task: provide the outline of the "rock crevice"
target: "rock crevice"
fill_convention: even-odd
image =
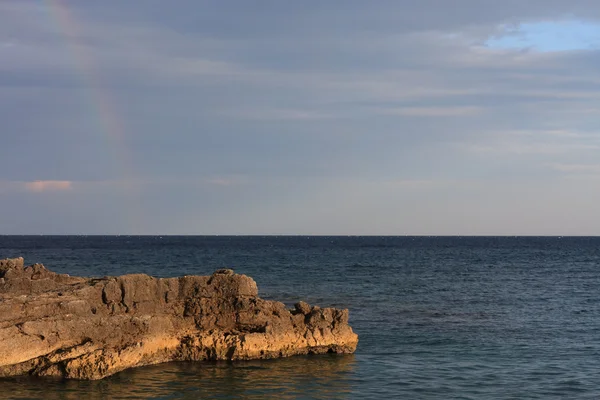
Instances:
[[[255,281],[230,269],[217,270],[210,276],[185,276],[177,278],[156,278],[141,274],[99,278],[84,278],[54,273],[40,264],[25,266],[22,258],[0,260],[0,377],[19,375],[50,376],[80,379],[100,379],[128,368],[171,361],[234,360],[283,357],[315,353],[353,353],[359,339],[348,324],[348,310],[314,307],[304,302],[298,303],[289,311],[283,303],[260,299]]]

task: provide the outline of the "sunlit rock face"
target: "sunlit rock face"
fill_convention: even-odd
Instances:
[[[291,311],[283,303],[260,299],[255,280],[227,269],[215,271],[212,276],[186,276],[175,278],[156,278],[141,274],[96,279],[77,277],[51,272],[39,263],[25,267],[23,258],[0,260],[0,376],[30,375],[82,379],[100,379],[128,368],[171,361],[236,360],[269,358],[316,353],[353,353],[359,339],[348,324],[348,310],[313,307],[301,301]]]

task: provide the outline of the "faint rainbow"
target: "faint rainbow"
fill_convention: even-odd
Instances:
[[[130,204],[123,210],[128,217],[129,227],[133,234],[140,231],[139,205],[136,200],[139,196],[137,195],[135,175],[131,163],[131,155],[126,145],[126,130],[123,118],[115,106],[115,102],[108,88],[103,85],[99,71],[93,55],[89,48],[83,41],[83,32],[78,22],[64,0],[41,0],[50,18],[56,25],[58,30],[65,41],[83,85],[84,89],[85,102],[89,104],[90,114],[95,119],[101,132],[106,135],[109,145],[115,156],[116,163],[120,170],[124,193]]]

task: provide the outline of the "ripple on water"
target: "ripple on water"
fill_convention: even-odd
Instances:
[[[356,364],[354,355],[321,355],[317,356],[302,356],[284,359],[229,362],[188,362],[168,363],[128,370],[100,381],[69,381],[21,377],[2,380],[2,393],[9,393],[12,399],[32,399],[36,398],[69,400],[90,399],[140,399],[153,398],[168,399],[229,398],[260,399],[269,398],[292,399],[308,394],[313,398],[334,399],[347,398],[352,388],[351,380]]]

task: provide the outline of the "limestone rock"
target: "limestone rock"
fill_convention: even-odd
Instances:
[[[304,302],[297,303],[294,310],[288,310],[283,303],[260,299],[255,281],[248,276],[236,274],[230,269],[218,270],[210,276],[185,276],[177,278],[156,278],[143,274],[137,274],[97,279],[76,277],[52,272],[39,263],[25,268],[23,258],[0,260],[0,376],[28,375],[83,379],[100,379],[128,368],[171,361],[235,360],[282,357],[313,353],[353,353],[359,339],[348,324],[348,310],[313,307]]]

